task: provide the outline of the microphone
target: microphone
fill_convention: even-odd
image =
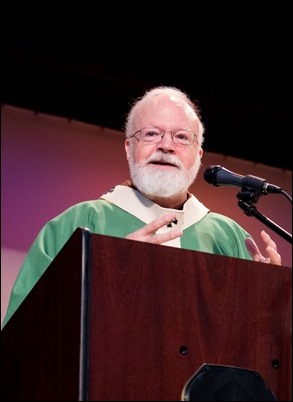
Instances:
[[[282,189],[279,187],[269,183],[263,178],[261,178],[251,175],[244,176],[233,172],[219,165],[211,165],[205,170],[204,174],[204,178],[206,182],[212,185],[217,186],[234,186],[248,188],[257,190],[259,194],[278,193],[282,192]]]

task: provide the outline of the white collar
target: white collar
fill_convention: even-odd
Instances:
[[[202,219],[209,211],[195,196],[191,194],[188,200],[184,204],[182,210],[164,208],[155,203],[144,196],[138,191],[128,186],[122,185],[116,185],[113,189],[101,196],[101,198],[106,200],[116,205],[122,209],[135,216],[146,224],[161,216],[167,212],[176,211],[176,217],[178,221],[177,227],[179,227],[183,230]]]

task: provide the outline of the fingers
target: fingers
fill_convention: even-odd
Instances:
[[[165,233],[157,234],[157,230],[167,225],[171,222],[176,218],[176,213],[174,212],[163,215],[146,225],[142,228],[126,236],[127,239],[149,242],[149,243],[160,244],[173,239],[180,237],[183,233],[181,229],[173,229]]]
[[[276,244],[267,233],[263,230],[261,233],[261,238],[264,244],[266,253],[266,256],[263,256],[260,251],[259,248],[255,242],[252,238],[249,238],[245,239],[245,243],[248,251],[254,261],[274,264],[277,265],[281,265],[281,257],[277,250],[277,246]]]
[[[174,229],[170,231],[165,233],[152,235],[149,242],[156,244],[161,244],[174,239],[178,237],[182,236],[183,233],[181,229]]]
[[[250,255],[253,259],[253,260],[258,262],[266,260],[265,259],[265,257],[263,257],[257,245],[253,239],[251,238],[246,238],[245,240],[245,244]]]
[[[271,247],[276,250],[277,248],[276,244],[267,233],[263,230],[261,232],[261,237],[266,247]]]
[[[267,256],[266,260],[272,264],[281,265],[281,257],[277,250],[277,246],[276,244],[267,233],[263,230],[261,233],[261,237],[264,243],[266,251]]]
[[[156,219],[142,228],[143,229],[140,229],[142,234],[149,235],[154,235],[158,229],[168,224],[177,217],[175,211],[173,214],[173,212],[164,215]]]

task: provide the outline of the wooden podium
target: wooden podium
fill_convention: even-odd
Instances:
[[[274,394],[277,400],[292,401],[292,279],[291,268],[258,263],[227,257],[93,234],[81,227],[73,234],[34,288],[2,331],[2,381],[1,392],[4,400],[62,400],[179,401],[185,384],[203,363],[234,366],[257,371]]]

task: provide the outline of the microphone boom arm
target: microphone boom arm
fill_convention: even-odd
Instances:
[[[274,222],[263,214],[257,210],[256,206],[252,204],[253,200],[252,202],[251,200],[247,202],[242,198],[247,198],[247,192],[243,193],[238,193],[237,197],[239,198],[238,206],[244,211],[246,215],[255,217],[266,225],[290,243],[292,244],[292,235],[286,231],[281,227]],[[258,196],[255,196],[255,194],[250,194],[250,198],[254,200],[254,202],[258,202]]]

